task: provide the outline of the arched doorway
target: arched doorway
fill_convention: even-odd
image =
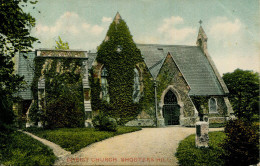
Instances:
[[[179,125],[180,108],[180,107],[177,103],[177,98],[173,92],[172,90],[169,90],[164,97],[163,114],[163,116],[165,121],[165,125]]]

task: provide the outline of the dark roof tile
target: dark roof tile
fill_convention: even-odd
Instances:
[[[138,48],[140,49],[146,63],[153,77],[156,78],[159,72],[165,57],[169,53],[172,55],[173,59],[178,66],[184,76],[184,77],[190,86],[191,89],[189,93],[191,95],[224,95],[223,90],[219,82],[217,77],[205,55],[203,53],[199,47],[195,46],[166,45],[146,44],[137,44]],[[160,48],[160,50],[157,49]]]

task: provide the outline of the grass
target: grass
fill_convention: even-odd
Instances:
[[[216,131],[218,132],[209,132],[209,137],[210,139],[209,144],[209,148],[196,148],[195,143],[195,134],[193,134],[189,136],[180,142],[179,146],[175,155],[178,159],[180,165],[185,166],[191,166],[189,165],[198,166],[215,166],[224,165],[224,162],[220,157],[224,152],[222,148],[218,144],[222,143],[225,137],[225,133],[220,131]]]
[[[59,145],[66,150],[72,152],[70,153],[74,153],[87,146],[93,143],[121,134],[128,133],[140,130],[142,129],[139,127],[118,127],[118,131],[114,132],[102,131],[98,131],[92,128],[63,128],[51,130],[28,129],[26,130],[42,138],[46,139]]]
[[[45,165],[53,165],[56,158],[52,150],[38,141],[27,135],[18,131],[15,131],[11,133],[6,137],[7,140],[2,141],[1,144],[2,148],[0,150],[0,163],[6,165],[24,165],[28,166],[41,165],[47,166]]]

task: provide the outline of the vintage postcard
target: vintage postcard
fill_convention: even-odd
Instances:
[[[2,103],[10,103],[16,116],[15,120],[0,119],[5,129],[3,147],[10,147],[9,152],[0,150],[0,164],[7,165],[152,165],[216,165],[257,164],[259,160],[259,80],[260,59],[259,54],[259,0],[253,0],[246,2],[242,0],[200,0],[196,1],[186,0],[86,0],[23,0],[19,1],[9,0],[2,3],[0,14],[5,18],[1,27],[1,57],[12,57],[14,65],[10,67],[6,62],[11,60],[3,60],[0,72],[1,86]],[[6,128],[13,125],[20,130],[9,135]],[[9,68],[13,68],[14,73],[3,74]],[[2,104],[1,109],[7,110],[7,104]],[[3,112],[3,117],[9,117],[8,113]],[[24,80],[15,77],[14,72]],[[7,92],[8,85],[14,85]],[[19,142],[19,146],[15,147],[14,142]]]

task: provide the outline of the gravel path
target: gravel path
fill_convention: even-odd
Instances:
[[[195,133],[195,128],[188,128],[176,126],[171,127],[161,128],[145,128],[140,131],[135,132],[117,136],[91,145],[87,147],[82,149],[78,152],[74,154],[63,157],[56,161],[54,165],[177,165],[177,160],[174,156],[177,147],[179,142],[189,135]],[[210,129],[210,131],[222,130],[224,129]]]
[[[45,139],[43,139],[30,133],[25,131],[20,131],[30,136],[46,145],[52,149],[53,149],[53,151],[54,155],[58,157],[59,158],[61,158],[71,154],[71,152],[65,150],[58,145]]]

